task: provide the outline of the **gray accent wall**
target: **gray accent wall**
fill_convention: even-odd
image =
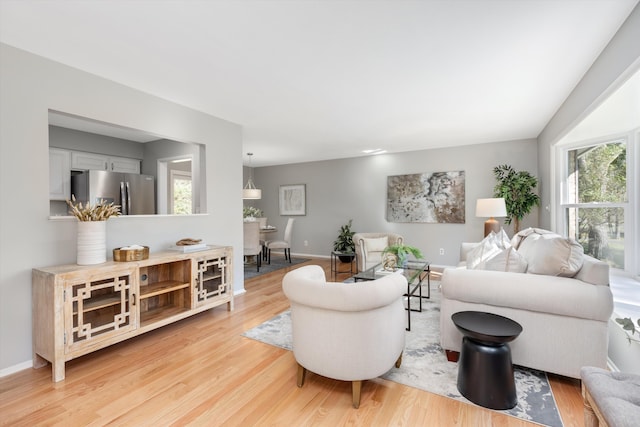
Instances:
[[[4,44],[0,44],[0,223],[0,374],[31,366],[32,353],[31,336],[31,269],[37,267],[76,263],[76,219],[49,219],[48,183],[49,109],[142,130],[171,139],[206,145],[207,215],[187,216],[147,216],[114,218],[107,222],[107,249],[136,243],[148,245],[152,252],[166,249],[169,245],[184,237],[202,238],[207,243],[233,246],[235,251],[234,270],[236,292],[243,292],[241,196],[242,178],[242,130],[240,126],[35,55]]]
[[[509,164],[517,170],[526,170],[537,176],[537,145],[535,139],[501,142],[411,152],[267,167],[254,168],[254,182],[262,191],[262,200],[244,202],[262,209],[270,224],[277,226],[281,236],[288,218],[279,214],[278,197],[280,185],[305,184],[307,215],[297,216],[293,231],[292,253],[329,257],[341,225],[353,218],[353,231],[372,232],[386,231],[399,233],[405,237],[406,243],[421,248],[427,258],[435,264],[454,265],[458,262],[460,242],[465,241],[478,241],[482,239],[485,218],[475,218],[475,205],[478,198],[493,197],[494,178],[493,167],[503,164]],[[452,171],[465,171],[466,190],[466,222],[462,224],[406,223],[389,223],[386,219],[387,176],[407,174]],[[533,213],[523,220],[522,228],[538,225],[538,211],[535,207]],[[507,225],[506,230],[512,236],[512,227]],[[444,255],[440,255],[440,248],[444,249]]]

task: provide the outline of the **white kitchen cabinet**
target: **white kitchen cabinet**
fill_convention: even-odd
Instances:
[[[136,159],[113,156],[109,156],[92,153],[73,151],[71,157],[71,169],[78,170],[101,170],[117,172],[133,173],[140,174],[140,161]]]
[[[127,173],[131,173],[140,174],[140,161],[136,159],[127,158],[119,157],[115,157],[111,156],[109,159],[110,165],[110,171]]]
[[[70,198],[70,185],[71,155],[71,151],[55,148],[49,148],[49,174],[50,200],[60,200],[64,201]]]

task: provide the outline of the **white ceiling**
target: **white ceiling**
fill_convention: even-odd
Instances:
[[[0,0],[0,41],[236,123],[243,125],[243,152],[253,152],[252,166],[259,166],[360,156],[365,149],[383,149],[394,152],[537,137],[639,0],[478,0],[370,1],[190,0],[86,1],[64,0]]]

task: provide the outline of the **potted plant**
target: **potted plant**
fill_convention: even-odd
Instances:
[[[334,251],[338,252],[347,253],[355,253],[355,245],[353,241],[353,236],[355,232],[351,230],[352,222],[350,219],[348,223],[340,227],[340,232],[337,238],[334,242],[333,247]],[[351,262],[354,256],[339,256],[340,262]]]
[[[394,256],[396,261],[396,266],[404,267],[408,261],[408,256],[413,255],[417,259],[423,258],[422,252],[417,248],[412,246],[401,244],[395,244],[387,247],[383,250],[382,256],[384,261],[385,255],[390,254]],[[390,265],[385,261],[385,270]]]
[[[520,232],[520,222],[526,215],[530,213],[533,206],[539,205],[540,201],[539,196],[532,191],[537,185],[537,178],[526,171],[516,172],[510,165],[500,165],[493,169],[497,182],[494,188],[494,197],[504,198],[507,212],[505,223],[510,224],[514,221],[514,234]]]
[[[255,221],[255,219],[262,216],[262,211],[259,209],[252,206],[245,206],[247,207],[243,207],[243,218],[245,222],[248,222]]]

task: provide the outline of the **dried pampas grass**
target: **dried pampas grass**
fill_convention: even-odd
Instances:
[[[72,200],[67,200],[66,202],[70,209],[71,214],[81,221],[106,221],[111,217],[120,215],[120,205],[114,205],[112,202],[107,204],[105,200],[100,200],[100,202],[92,206],[92,205],[88,203],[83,206],[82,202],[76,203],[75,195],[72,195]]]

